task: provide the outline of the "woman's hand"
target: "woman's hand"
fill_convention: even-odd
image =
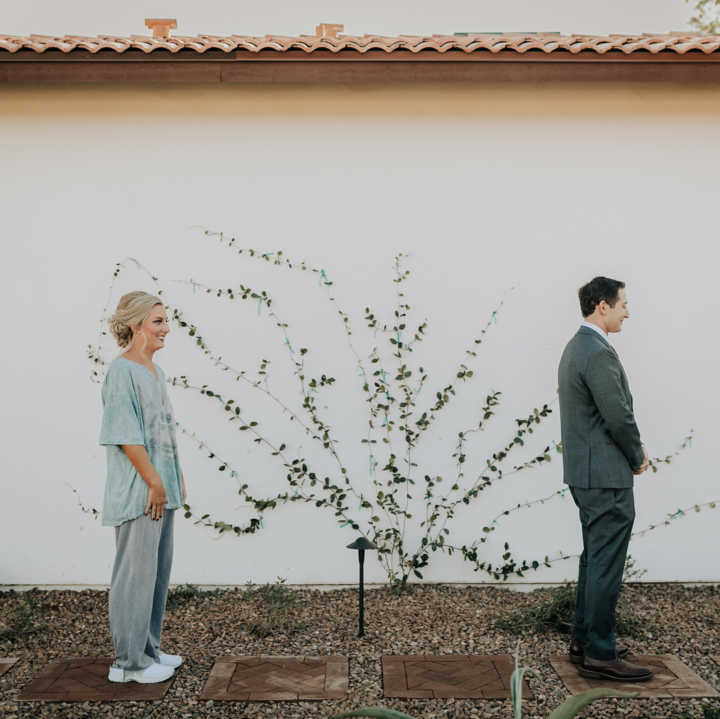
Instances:
[[[187,499],[187,495],[186,486],[184,478],[184,475],[181,470],[181,474],[182,494],[183,504],[185,504]]]
[[[165,490],[161,479],[151,462],[146,449],[143,445],[121,445],[121,447],[143,480],[148,486],[148,496],[147,505],[144,514],[151,512],[151,520],[158,520],[162,518],[165,505],[167,501]]]
[[[164,507],[167,502],[165,490],[161,480],[153,483],[149,486],[148,493],[148,502],[144,514],[146,515],[151,511],[151,520],[158,520],[162,518],[164,510]]]

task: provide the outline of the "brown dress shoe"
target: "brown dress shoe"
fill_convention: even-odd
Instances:
[[[569,648],[569,659],[571,663],[577,665],[582,664],[584,656],[584,647],[577,639],[573,638]],[[619,660],[625,657],[629,654],[629,647],[622,645],[616,645],[616,655]]]
[[[649,668],[634,665],[622,659],[606,660],[597,660],[585,657],[582,664],[578,666],[578,671],[580,675],[587,678],[600,679],[622,682],[637,682],[650,680],[653,676],[653,671]]]

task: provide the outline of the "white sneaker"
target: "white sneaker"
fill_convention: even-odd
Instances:
[[[108,677],[108,681],[123,683],[133,681],[143,684],[159,683],[167,680],[173,676],[175,670],[171,667],[156,663],[154,663],[142,670],[126,670],[110,665]]]
[[[162,652],[159,652],[157,657],[154,661],[160,665],[175,668],[177,668],[182,665],[183,661],[182,656],[178,655],[166,654]]]

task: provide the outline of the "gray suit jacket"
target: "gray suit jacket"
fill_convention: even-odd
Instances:
[[[598,332],[586,327],[581,327],[565,348],[560,362],[558,374],[564,473],[564,482],[571,486],[582,488],[625,488],[633,486],[633,471],[641,465],[644,458],[640,434],[633,415],[633,402],[626,375],[616,352]]]

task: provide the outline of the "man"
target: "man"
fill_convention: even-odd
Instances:
[[[620,332],[625,319],[629,317],[624,282],[597,276],[578,291],[584,321],[563,352],[559,367],[559,390],[564,477],[579,510],[583,540],[583,551],[580,559],[575,622],[569,656],[582,676],[617,681],[645,681],[652,677],[651,669],[633,665],[623,659],[629,649],[615,645],[613,622],[634,518],[633,475],[639,475],[648,468],[648,460],[633,413],[633,403],[626,375],[616,352],[609,343],[608,334]]]

